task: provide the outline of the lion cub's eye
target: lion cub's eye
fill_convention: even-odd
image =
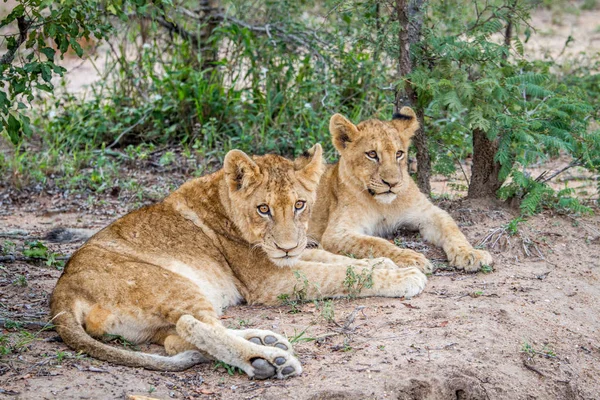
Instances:
[[[265,204],[262,204],[258,206],[257,209],[259,213],[260,214],[265,216],[270,214],[270,210],[269,206]]]
[[[299,200],[295,203],[294,207],[296,211],[300,211],[300,210],[304,209],[306,202],[303,200]]]
[[[397,159],[399,160],[403,158],[405,154],[405,152],[401,150],[398,150],[396,154]]]
[[[369,159],[376,160],[378,160],[377,152],[373,150],[365,153]]]

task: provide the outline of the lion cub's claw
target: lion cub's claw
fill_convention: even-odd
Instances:
[[[411,267],[415,267],[425,274],[434,272],[434,266],[425,256],[420,253],[413,251],[410,252],[412,253],[404,255],[398,264],[402,266]]]
[[[479,250],[469,247],[461,247],[451,252],[448,257],[451,265],[459,269],[463,269],[467,272],[476,272],[480,270],[483,265],[493,265],[493,259],[490,253],[483,250]]]

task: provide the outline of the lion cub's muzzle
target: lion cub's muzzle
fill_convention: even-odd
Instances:
[[[291,241],[281,241],[279,242],[273,241],[271,245],[264,244],[263,248],[270,259],[278,266],[292,266],[299,260],[300,256],[306,247],[307,241],[305,240],[295,242]]]
[[[401,180],[391,180],[387,181],[382,178],[380,182],[376,182],[372,179],[368,188],[368,192],[376,201],[387,204],[392,202],[396,197],[403,185]]]

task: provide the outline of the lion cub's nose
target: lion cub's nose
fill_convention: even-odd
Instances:
[[[387,185],[391,188],[392,188],[398,185],[399,181],[397,180],[391,180],[387,181],[382,179],[382,182]]]
[[[299,244],[283,243],[281,245],[275,242],[274,243],[275,245],[277,249],[278,249],[285,252],[286,254],[295,249],[299,246],[297,245]]]

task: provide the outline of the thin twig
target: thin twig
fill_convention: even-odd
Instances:
[[[451,148],[438,141],[437,140],[437,144],[441,146],[452,153],[454,160],[458,163],[460,168],[467,183],[467,186],[470,186],[470,181],[464,169],[460,160],[455,153]]]
[[[523,358],[523,365],[528,369],[538,374],[543,377],[546,377],[546,375],[540,371],[540,370],[526,362],[525,358],[524,360]]]
[[[23,239],[27,239],[31,238],[31,236],[28,231],[22,230],[13,230],[15,231],[1,232],[0,233],[0,238],[6,238]]]
[[[23,327],[30,329],[45,328],[44,330],[54,330],[55,326],[49,322],[43,321],[23,321],[15,320],[7,318],[0,318],[0,326],[6,326],[6,324],[17,324]]]
[[[561,169],[557,171],[548,177],[544,179],[545,175],[548,171],[545,171],[538,176],[535,180],[536,181],[543,183],[545,183],[549,181],[572,167],[581,165],[581,159],[579,158],[575,160],[574,160],[569,164]]]
[[[46,261],[46,258],[36,257],[17,256],[13,255],[8,255],[6,256],[0,256],[0,262],[8,263],[21,262],[25,262],[29,263],[33,262]],[[54,257],[54,260],[61,261],[65,261],[69,259],[71,255],[69,255]]]

